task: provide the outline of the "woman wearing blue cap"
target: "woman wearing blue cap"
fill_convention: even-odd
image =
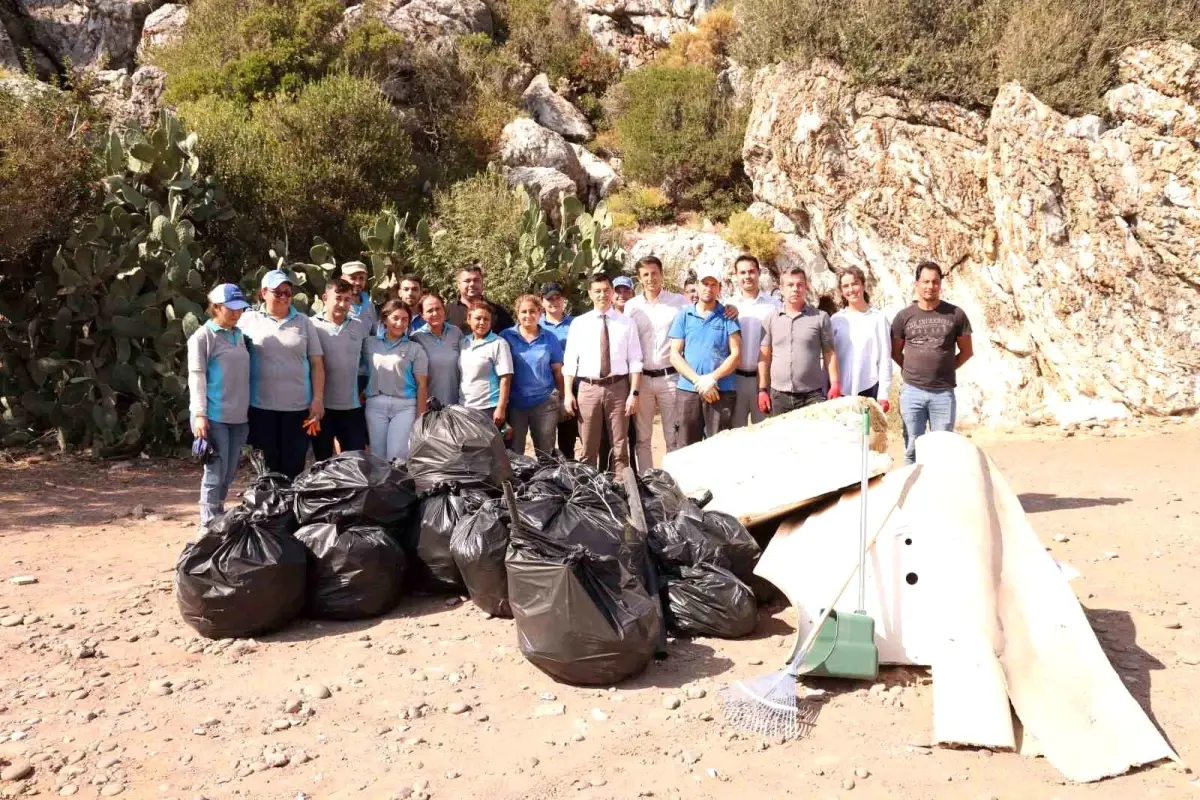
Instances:
[[[191,423],[194,436],[211,447],[212,455],[205,459],[200,494],[200,523],[202,527],[224,510],[224,502],[236,474],[240,450],[247,440],[250,369],[250,358],[244,336],[236,326],[248,305],[240,288],[233,284],[221,284],[208,294],[210,319],[193,333],[187,344],[187,357]]]
[[[314,323],[292,306],[292,278],[283,270],[273,270],[264,275],[261,284],[262,307],[248,310],[238,323],[250,346],[249,442],[262,451],[267,468],[294,479],[304,469],[310,438],[305,429],[306,423],[320,420],[324,413],[323,399],[325,379],[322,347]]]

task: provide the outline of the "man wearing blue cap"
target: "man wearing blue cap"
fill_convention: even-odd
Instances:
[[[200,453],[208,453],[204,460],[200,497],[200,523],[202,528],[214,517],[224,511],[224,502],[235,477],[240,453],[248,435],[250,357],[244,337],[237,325],[248,305],[240,288],[233,284],[221,284],[208,294],[210,319],[189,337],[187,351],[189,406],[192,428]]]
[[[250,344],[250,375],[249,442],[262,451],[268,468],[293,478],[304,470],[309,444],[305,423],[320,420],[324,413],[325,374],[322,346],[312,319],[297,312],[292,305],[293,285],[291,276],[281,270],[273,270],[264,275],[261,282],[262,307],[247,311],[237,324]]]
[[[543,315],[539,322],[540,327],[554,335],[565,350],[569,329],[575,317],[567,313],[567,302],[561,285],[556,282],[548,282],[541,287]],[[567,412],[560,396],[559,400],[560,414],[557,432],[557,442],[559,451],[566,459],[574,460],[576,445],[579,438],[578,420],[576,416]],[[577,384],[573,388],[576,393],[579,389]]]

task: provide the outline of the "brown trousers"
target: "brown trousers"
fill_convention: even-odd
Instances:
[[[629,464],[627,441],[629,420],[625,413],[625,406],[630,392],[630,381],[627,376],[609,385],[600,386],[581,380],[577,397],[580,434],[584,449],[583,461],[594,466],[598,465],[602,430],[607,430],[612,452],[609,470],[617,474]]]

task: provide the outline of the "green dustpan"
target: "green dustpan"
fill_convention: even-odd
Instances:
[[[858,573],[859,578],[858,609],[855,613],[831,611],[825,620],[812,645],[802,661],[801,674],[873,681],[878,676],[878,650],[875,644],[875,622],[865,611],[865,561],[867,541],[867,499],[869,475],[868,468],[870,420],[869,410],[864,409],[862,417],[862,462],[860,522],[860,539]]]

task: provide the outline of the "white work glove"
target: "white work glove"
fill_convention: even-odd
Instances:
[[[706,394],[713,389],[716,388],[717,382],[712,375],[699,375],[695,385],[698,394]]]

